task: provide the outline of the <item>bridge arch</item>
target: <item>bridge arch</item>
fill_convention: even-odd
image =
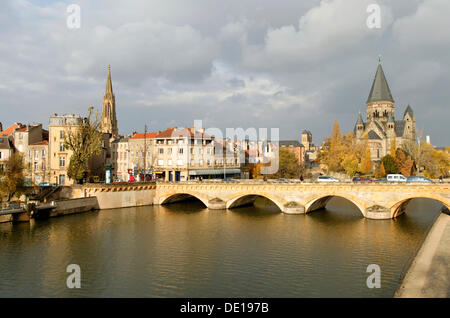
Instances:
[[[355,205],[364,217],[366,217],[366,208],[365,203],[361,201],[358,197],[347,193],[344,194],[340,193],[332,193],[328,194],[320,195],[315,195],[306,199],[304,204],[305,208],[305,213],[313,212],[314,211],[325,208],[330,199],[337,197],[342,198],[350,202]]]
[[[450,199],[448,199],[438,195],[428,194],[423,193],[425,194],[415,195],[409,195],[392,201],[387,204],[387,207],[391,209],[392,218],[394,218],[404,213],[409,202],[413,199],[430,199],[438,202],[442,204],[446,207],[450,209]]]
[[[253,193],[241,193],[237,195],[226,201],[226,209],[230,209],[249,204],[253,204],[255,200],[259,197],[262,197],[267,199],[274,203],[280,210],[282,212],[284,212],[284,206],[286,202],[282,199],[270,194],[266,193],[262,193],[254,192],[256,193],[251,192]]]
[[[173,192],[165,193],[161,195],[159,195],[158,200],[158,204],[162,205],[165,204],[173,203],[183,201],[187,199],[193,198],[197,199],[202,202],[205,206],[206,207],[208,207],[208,198],[204,195],[193,192],[188,191],[185,191],[181,192]]]

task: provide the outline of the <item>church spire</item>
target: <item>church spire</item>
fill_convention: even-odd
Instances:
[[[108,73],[106,86],[105,95],[108,94],[114,95],[113,94],[112,86],[111,73],[111,68],[109,64],[108,67]]]
[[[101,122],[101,132],[106,133],[113,135],[118,135],[118,128],[116,116],[115,97],[113,93],[111,75],[111,69],[109,64],[108,69],[108,73],[105,93],[103,97],[103,102]]]
[[[391,92],[384,73],[381,63],[381,59],[379,56],[379,62],[375,77],[372,86],[367,102],[367,103],[379,101],[387,101],[394,102]]]
[[[358,125],[362,125],[364,124],[361,113],[360,111],[359,113],[356,124]]]

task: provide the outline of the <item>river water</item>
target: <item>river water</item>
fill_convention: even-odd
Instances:
[[[280,213],[275,206],[262,199],[258,199],[255,207],[209,211],[199,202],[186,202],[162,206],[154,206],[106,210],[20,224],[0,223],[0,297],[392,297],[411,261],[438,215],[441,204],[428,199],[415,199],[409,203],[406,213],[394,220],[371,220],[363,218],[356,207],[344,199],[333,198],[325,209],[306,215],[288,215]],[[81,289],[69,289],[66,285],[67,274],[66,269],[69,264],[79,264],[81,271]],[[369,289],[365,282],[369,275],[366,271],[368,264],[378,264],[381,270],[381,289]]]

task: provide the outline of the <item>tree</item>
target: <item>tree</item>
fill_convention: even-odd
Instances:
[[[293,153],[286,149],[281,148],[279,151],[279,170],[271,177],[278,178],[299,178],[303,171],[303,167],[299,163],[294,153]]]
[[[377,167],[375,173],[375,177],[378,178],[383,178],[387,175],[386,174],[383,162],[381,162]]]
[[[406,142],[402,144],[402,148],[407,154],[411,156],[411,157],[414,162],[416,170],[420,172],[421,170],[426,168],[432,166],[433,162],[432,154],[433,150],[432,146],[424,140],[423,135],[423,131],[419,131],[417,135],[418,135],[418,142],[411,140]]]
[[[346,174],[350,176],[354,176],[358,171],[358,169],[359,161],[355,154],[347,154],[342,163],[342,165],[345,170]]]
[[[370,149],[366,149],[366,151],[362,160],[361,163],[360,171],[364,174],[368,174],[368,173],[372,172],[372,163]]]
[[[394,157],[395,160],[396,157],[396,151],[397,149],[395,136],[394,138],[391,142],[390,147],[390,155]]]
[[[321,164],[326,166],[329,171],[336,172],[345,172],[347,175],[352,176],[358,172],[358,166],[368,149],[368,135],[366,134],[362,137],[362,142],[357,141],[353,132],[349,132],[343,138],[342,136],[337,121],[335,121],[331,136],[325,139],[322,146],[322,150],[319,153],[318,160]]]
[[[342,139],[342,135],[337,120],[335,120],[331,136],[331,143],[332,145],[336,145],[340,143],[341,143]]]
[[[439,150],[433,150],[433,151],[432,155],[435,162],[436,170],[436,176],[446,176],[449,174],[450,168],[450,157],[449,150],[445,151]]]
[[[404,176],[407,177],[411,176],[413,173],[414,162],[409,155],[408,157],[407,157],[405,152],[401,149],[397,149],[396,152],[396,156],[394,157],[395,161],[400,173]]]
[[[15,153],[9,157],[4,167],[0,172],[0,197],[6,197],[8,202],[12,199],[15,194],[18,197],[25,192],[26,188],[24,182],[25,182],[24,173],[24,164],[23,155],[20,153]]]
[[[399,170],[397,166],[394,158],[390,155],[386,155],[381,159],[381,163],[383,164],[385,171],[386,174],[398,174],[399,172]]]
[[[80,123],[80,125],[74,129],[66,129],[64,146],[73,152],[71,157],[68,169],[68,176],[73,179],[79,182],[89,172],[88,164],[90,159],[95,155],[100,155],[102,148],[102,135],[99,130],[100,124],[98,113],[97,111],[94,119],[92,118],[93,112],[93,107],[90,105],[88,117],[83,119]]]

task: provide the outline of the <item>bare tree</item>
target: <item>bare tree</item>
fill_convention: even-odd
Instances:
[[[66,129],[64,146],[72,151],[73,153],[70,160],[68,171],[68,176],[73,179],[78,181],[81,180],[88,171],[88,167],[89,159],[95,155],[99,155],[102,150],[102,135],[99,130],[100,126],[100,122],[98,112],[96,112],[95,118],[92,118],[93,112],[93,107],[90,105],[88,117],[83,119],[80,123],[80,125],[74,129]]]

